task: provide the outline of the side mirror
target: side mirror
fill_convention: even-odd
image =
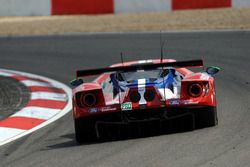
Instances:
[[[221,68],[213,66],[209,67],[206,69],[206,71],[207,73],[212,76],[219,72],[221,69]]]
[[[76,87],[84,83],[83,79],[75,79],[70,82],[71,86]]]

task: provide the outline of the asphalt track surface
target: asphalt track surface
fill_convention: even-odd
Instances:
[[[249,71],[250,60],[250,32],[208,32],[163,34],[163,38],[167,40],[165,52],[165,57],[180,60],[203,58],[207,66],[212,65],[220,66],[223,71],[216,76],[216,83],[218,104],[219,126],[190,132],[136,139],[121,141],[87,144],[79,146],[75,143],[72,115],[68,114],[56,122],[25,137],[0,148],[0,166],[6,167],[10,166],[15,167],[35,167],[52,166],[56,167],[69,166],[83,167],[90,166],[138,166],[161,166],[182,167],[201,166],[249,167],[250,161],[250,79]],[[101,67],[120,61],[121,50],[126,60],[154,58],[158,58],[160,53],[159,40],[159,34],[117,34],[95,35],[83,35],[39,37],[0,38],[0,67],[29,72],[42,75],[67,83],[74,77],[75,69]]]

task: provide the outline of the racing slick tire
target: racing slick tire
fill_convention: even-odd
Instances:
[[[218,125],[218,122],[217,111],[216,107],[206,107],[202,108],[202,109],[195,112],[195,124],[196,128],[202,128],[214,126]]]
[[[94,142],[97,138],[95,128],[95,122],[92,121],[92,120],[85,118],[81,118],[79,119],[74,119],[75,135],[76,142],[80,144],[88,142]]]

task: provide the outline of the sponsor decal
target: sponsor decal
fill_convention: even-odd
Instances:
[[[96,113],[100,110],[97,108],[90,108],[89,111],[91,113]]]
[[[178,105],[182,103],[178,100],[174,100],[170,102],[170,105]]]
[[[193,104],[197,104],[200,102],[188,100],[183,101],[179,100],[172,100],[174,101],[170,101],[170,105],[184,105]]]
[[[128,110],[132,110],[132,103],[130,102],[125,103],[121,104],[121,110],[125,111]]]
[[[90,108],[89,111],[91,113],[103,112],[110,111],[114,111],[118,109],[116,107],[106,106],[107,107],[97,108]]]
[[[183,104],[198,104],[200,102],[188,101],[184,101]]]
[[[117,110],[117,108],[108,106],[106,107],[101,108],[101,111],[104,112],[109,111],[113,111]]]

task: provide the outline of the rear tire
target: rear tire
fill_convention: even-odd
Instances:
[[[77,142],[78,143],[80,144],[88,142],[93,142],[97,139],[96,135],[95,126],[95,122],[90,120],[91,119],[86,118],[82,118],[80,119],[76,119],[74,120],[75,128],[75,138]]]
[[[195,113],[195,122],[196,128],[202,128],[214,126],[218,125],[218,122],[217,111],[216,107],[204,107],[203,109],[199,110],[198,109]]]

